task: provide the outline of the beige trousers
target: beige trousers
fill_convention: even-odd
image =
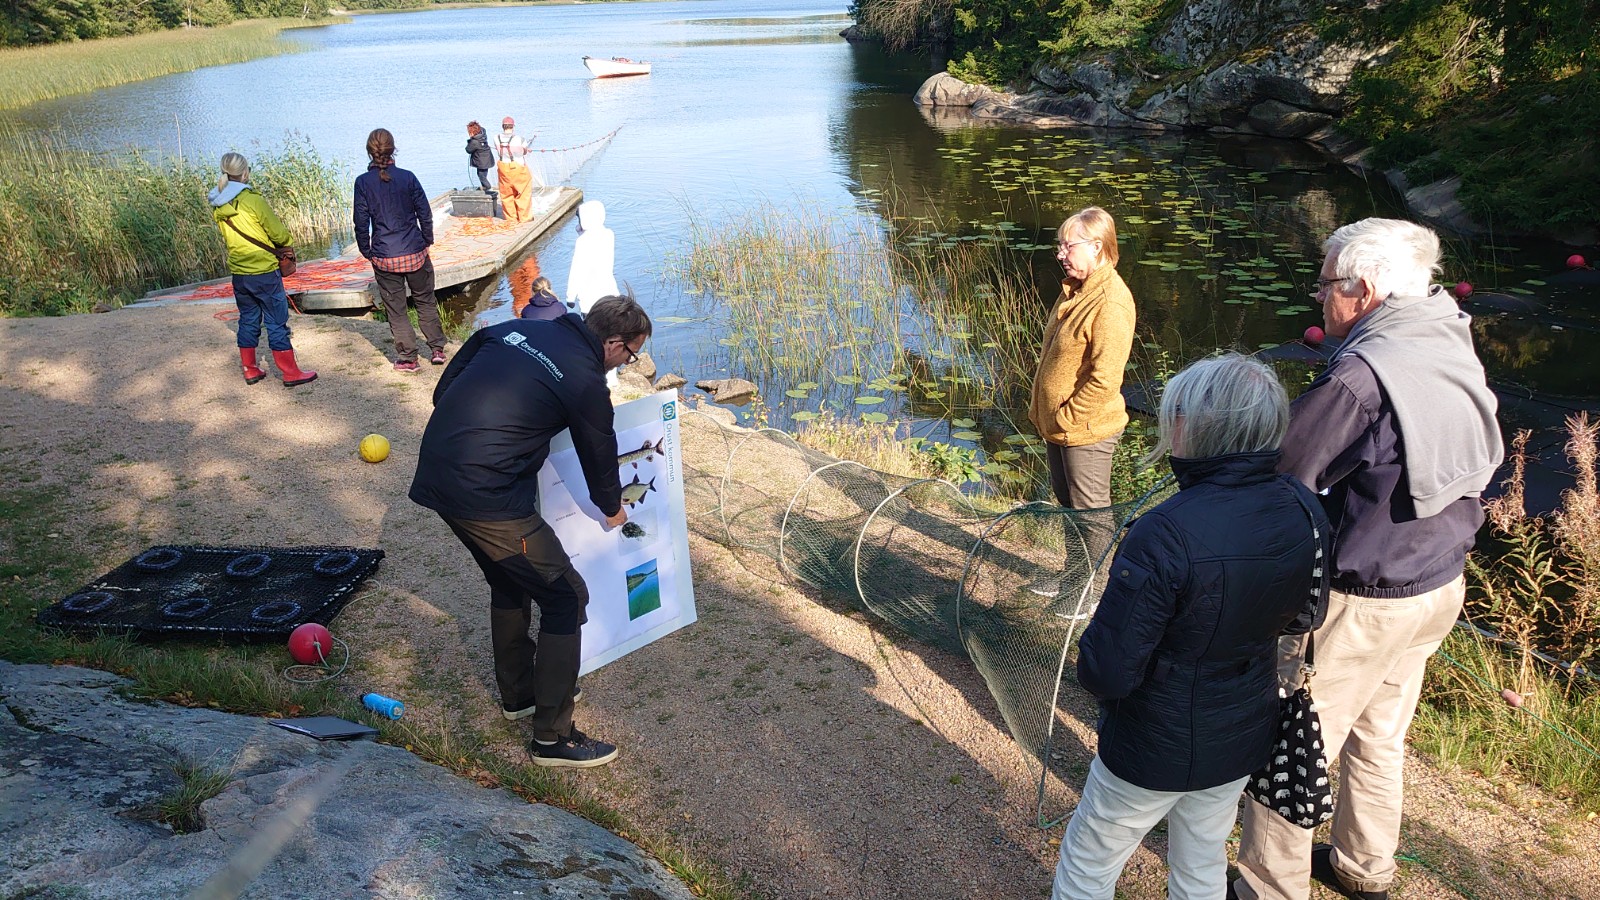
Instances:
[[[1402,813],[1402,773],[1405,737],[1419,700],[1425,665],[1459,618],[1464,598],[1464,580],[1460,577],[1447,585],[1419,596],[1401,599],[1369,599],[1332,591],[1326,621],[1316,632],[1312,693],[1321,719],[1325,753],[1338,764],[1338,788],[1331,828],[1332,864],[1350,890],[1386,891],[1393,879]],[[1238,863],[1242,878],[1234,884],[1241,900],[1308,900],[1313,831],[1295,826],[1258,803],[1246,801]],[[1280,677],[1296,684],[1304,637],[1280,639]]]

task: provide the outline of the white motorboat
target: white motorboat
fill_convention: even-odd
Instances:
[[[650,74],[652,65],[648,62],[632,60],[620,57],[606,59],[584,56],[583,61],[585,65],[596,78],[608,78]]]

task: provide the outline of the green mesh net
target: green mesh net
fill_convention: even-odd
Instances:
[[[1168,481],[1137,500],[1098,510],[1069,510],[1045,503],[1000,506],[965,494],[947,481],[894,475],[807,448],[780,430],[731,428],[692,408],[683,420],[686,507],[690,526],[705,537],[770,558],[784,575],[865,612],[927,644],[971,657],[1015,740],[1027,751],[1039,783],[1037,817],[1042,826],[1064,818],[1086,773],[1087,745],[1096,714],[1093,703],[1082,691],[1061,691],[1063,679],[1072,682],[1074,641],[1096,606],[1117,536],[1132,516],[1164,499],[1173,489]]]

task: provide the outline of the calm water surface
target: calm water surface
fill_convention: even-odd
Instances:
[[[740,371],[727,351],[730,323],[718,304],[685,291],[674,264],[688,249],[692,224],[737,219],[762,205],[863,225],[902,251],[934,250],[955,240],[1002,234],[1035,271],[1042,317],[1060,273],[1046,248],[1060,219],[1090,202],[1109,208],[1123,230],[1121,271],[1140,304],[1141,330],[1182,359],[1225,345],[1249,350],[1292,340],[1321,317],[1306,293],[1320,259],[1319,243],[1332,227],[1370,214],[1405,215],[1394,194],[1294,142],[1081,130],[1040,131],[978,126],[926,115],[909,102],[927,64],[849,45],[836,35],[848,24],[842,0],[754,2],[679,2],[470,9],[358,16],[352,23],[290,32],[304,52],[173,76],[38,105],[7,115],[29,128],[65,128],[102,146],[185,156],[209,165],[224,151],[275,147],[293,132],[357,172],[366,133],[379,125],[396,133],[400,164],[416,171],[430,194],[469,184],[464,123],[475,118],[491,129],[507,114],[544,149],[579,145],[619,128],[616,138],[573,177],[589,199],[602,200],[617,238],[617,272],[662,323],[650,345],[660,367],[704,378],[729,369],[763,379],[779,422],[829,402],[853,416],[866,386],[821,379],[800,398],[782,378]],[[1506,292],[1473,307],[1486,359],[1497,382],[1528,388],[1559,405],[1507,410],[1508,421],[1547,426],[1563,406],[1589,405],[1594,290],[1549,282],[1568,251],[1552,244],[1453,242],[1448,283],[1464,278]],[[982,445],[993,449],[1017,410],[983,409],[994,397],[911,404],[908,393],[882,390],[885,402],[871,408],[938,438],[963,429],[949,419],[986,420]],[[504,277],[469,287],[452,301],[485,323],[509,316],[510,282]],[[575,233],[571,220],[534,246],[531,256],[562,291]],[[651,60],[650,77],[596,81],[579,59],[586,54]],[[904,359],[874,359],[869,377],[906,376]]]

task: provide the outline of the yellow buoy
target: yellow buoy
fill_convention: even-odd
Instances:
[[[359,453],[362,459],[370,463],[377,463],[386,459],[390,451],[390,444],[387,438],[378,434],[369,434],[362,439],[359,446]]]

